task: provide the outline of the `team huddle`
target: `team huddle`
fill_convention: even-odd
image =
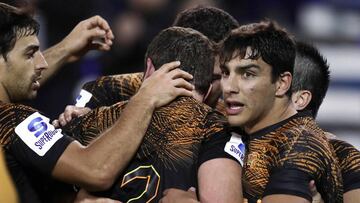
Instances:
[[[94,39],[101,37],[105,40],[91,47],[98,50],[109,50],[113,39],[113,34],[106,21],[99,16],[95,16],[79,23],[65,39],[42,53],[39,49],[38,33],[39,25],[27,12],[0,2],[0,44],[1,48],[0,65],[0,140],[4,157],[2,161],[7,167],[16,191],[12,201],[10,193],[0,193],[7,202],[43,202],[271,202],[360,202],[360,152],[350,144],[323,130],[317,125],[315,118],[329,86],[330,75],[327,61],[312,44],[299,41],[276,22],[269,20],[244,25],[240,25],[232,16],[220,9],[212,7],[199,7],[188,9],[179,13],[172,26],[159,32],[149,44],[144,57],[144,72],[105,76],[84,84],[74,106],[68,106],[58,119],[52,121],[41,112],[19,102],[35,98],[41,83],[63,65],[82,53],[86,53]],[[11,182],[5,185],[5,180],[0,183],[11,191]]]

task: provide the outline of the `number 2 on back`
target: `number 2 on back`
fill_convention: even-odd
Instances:
[[[140,166],[137,168],[124,175],[121,185],[122,190],[123,189],[127,187],[125,186],[131,182],[136,181],[139,179],[144,180],[145,178],[146,182],[146,186],[144,190],[136,197],[132,198],[127,201],[128,203],[133,202],[144,202],[148,203],[149,202],[157,196],[160,180],[160,176],[153,166],[149,165],[150,166]]]

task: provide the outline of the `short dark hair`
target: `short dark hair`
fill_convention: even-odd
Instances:
[[[193,83],[196,89],[199,93],[206,94],[212,80],[212,74],[214,66],[214,48],[209,39],[199,32],[190,28],[174,27],[170,27],[160,32],[151,42],[148,47],[145,56],[145,60],[150,57],[156,69],[166,63],[177,60],[181,62],[180,68],[185,71],[193,75]]]
[[[330,75],[329,66],[326,59],[321,55],[316,47],[310,44],[304,42],[298,41],[296,43],[296,53],[292,91],[294,93],[301,90],[307,90],[311,92],[312,98],[309,104],[302,110],[307,110],[311,111],[313,117],[316,117],[321,104],[327,92],[330,80]]]
[[[276,22],[267,20],[259,22],[241,26],[231,32],[230,36],[224,41],[220,55],[221,65],[229,61],[234,58],[239,57],[244,58],[245,56],[247,47],[252,48],[252,55],[248,58],[255,59],[261,58],[268,64],[272,66],[272,82],[276,81],[282,73],[287,72],[293,73],[294,62],[295,58],[295,46],[292,37],[285,29],[278,26]],[[289,97],[291,94],[291,90],[286,93]]]
[[[198,6],[199,7],[192,8],[185,10],[178,14],[173,24],[175,26],[191,28],[196,30],[200,32],[206,36],[211,40],[217,43],[224,39],[230,33],[232,29],[239,27],[239,23],[228,13],[220,9],[214,7],[210,7]]]
[[[26,36],[37,35],[39,31],[39,23],[34,20],[28,10],[21,9],[8,5],[9,4],[0,3],[0,53],[6,61],[7,55],[14,47],[17,39],[21,38]]]

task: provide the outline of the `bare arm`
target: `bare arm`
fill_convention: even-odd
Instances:
[[[353,189],[355,190],[351,190],[345,193],[344,194],[344,203],[356,203],[360,202],[360,189]]]
[[[242,188],[241,181],[241,171],[242,169],[239,164],[234,161],[230,159],[222,158],[217,158],[205,162],[200,166],[198,174],[199,188],[199,194],[200,202],[197,198],[194,189],[191,188],[187,191],[172,188],[164,191],[163,196],[159,203],[196,203],[219,202],[229,203],[236,202],[243,202]]]
[[[70,144],[58,161],[53,171],[54,176],[66,182],[78,185],[90,191],[106,189],[112,185],[115,179],[124,168],[135,153],[142,140],[152,116],[154,109],[168,103],[178,96],[191,96],[193,87],[191,84],[180,78],[184,78],[188,79],[192,78],[189,74],[179,69],[175,69],[180,63],[173,62],[165,65],[157,71],[149,78],[144,81],[138,93],[131,99],[116,123],[95,140],[86,147],[75,141]]]
[[[196,193],[196,189],[192,187],[193,188],[189,188],[188,191],[186,191],[178,189],[173,188],[167,189],[163,192],[163,198],[158,202],[161,203],[199,203],[199,201],[197,199]]]
[[[108,24],[104,19],[99,16],[95,16],[80,22],[62,41],[55,45],[44,51],[44,56],[49,66],[49,67],[44,73],[41,82],[42,84],[46,81],[54,74],[60,69],[60,67],[66,63],[71,62],[78,60],[85,54],[90,50],[97,50],[106,51],[110,50],[114,36]],[[101,43],[94,42],[101,38],[104,39]]]
[[[120,203],[122,202],[106,198],[93,196],[83,189],[81,189],[78,193],[75,200],[74,199],[74,203]]]
[[[200,202],[204,203],[211,202],[243,202],[242,188],[242,184],[241,180],[242,176],[242,169],[239,163],[235,162],[234,160],[223,158],[217,158],[205,162],[200,166],[198,174],[199,188],[199,196]]]

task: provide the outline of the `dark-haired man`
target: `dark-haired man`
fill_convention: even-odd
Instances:
[[[326,60],[319,52],[315,46],[302,42],[296,42],[296,56],[294,70],[294,78],[292,88],[292,100],[296,109],[300,112],[307,111],[311,112],[311,114],[315,119],[322,102],[327,92],[330,80],[329,71],[329,66]],[[340,165],[343,180],[344,194],[344,202],[360,202],[360,197],[359,193],[360,189],[360,152],[352,145],[344,141],[336,139],[336,137],[329,137],[330,142],[334,149]],[[321,187],[318,182],[317,187]]]
[[[192,85],[179,77],[190,79],[190,75],[180,70],[173,70],[179,64],[168,64],[155,73],[153,77],[146,80],[138,93],[130,101],[123,113],[126,118],[121,118],[108,131],[104,133],[95,141],[86,147],[62,133],[60,129],[56,129],[49,123],[49,119],[34,109],[17,103],[24,100],[36,97],[43,71],[47,69],[48,65],[39,48],[39,42],[37,36],[39,25],[29,14],[21,10],[0,2],[0,123],[0,137],[9,170],[14,180],[22,202],[48,202],[47,186],[52,177],[63,181],[81,186],[90,190],[99,190],[109,188],[124,166],[123,162],[127,162],[126,154],[131,153],[128,148],[124,149],[124,146],[136,145],[136,137],[140,141],[149,123],[154,109],[163,105],[180,95],[191,96]],[[90,42],[99,35],[107,37],[107,22],[98,15],[80,23],[84,29],[85,42]],[[50,54],[56,62],[60,58]],[[70,56],[77,56],[70,51]],[[167,84],[166,88],[160,84]]]
[[[308,185],[310,180],[314,179],[320,185],[319,191],[326,202],[342,202],[342,186],[341,175],[335,155],[323,132],[316,124],[311,116],[297,112],[291,102],[291,84],[293,68],[295,57],[295,46],[288,33],[271,22],[262,22],[243,26],[232,32],[229,38],[225,40],[222,53],[222,77],[221,81],[228,120],[231,126],[242,127],[247,138],[247,153],[243,171],[244,196],[251,202],[255,202],[260,199],[264,202],[311,202],[312,198]]]
[[[194,98],[178,98],[168,105],[156,110],[143,141],[135,156],[111,191],[101,194],[126,202],[137,199],[142,202],[152,201],[158,202],[166,188],[176,188],[185,190],[191,187],[198,187],[200,200],[208,202],[237,202],[242,200],[241,185],[241,168],[238,162],[242,163],[243,151],[238,147],[242,145],[241,138],[228,132],[224,123],[225,119],[220,113],[203,103],[211,90],[212,74],[207,74],[213,71],[215,59],[215,54],[211,42],[202,34],[189,28],[171,27],[160,32],[149,45],[145,57],[146,65],[145,78],[164,63],[175,60],[183,61],[180,67],[194,76],[192,82],[195,87]],[[97,108],[85,115],[72,121],[69,125],[65,127],[65,131],[75,132],[75,137],[86,144],[89,140],[93,140],[102,131],[112,124],[122,112],[122,108],[126,105],[127,101],[123,101],[108,107]],[[150,177],[147,184],[140,178],[147,175]]]

